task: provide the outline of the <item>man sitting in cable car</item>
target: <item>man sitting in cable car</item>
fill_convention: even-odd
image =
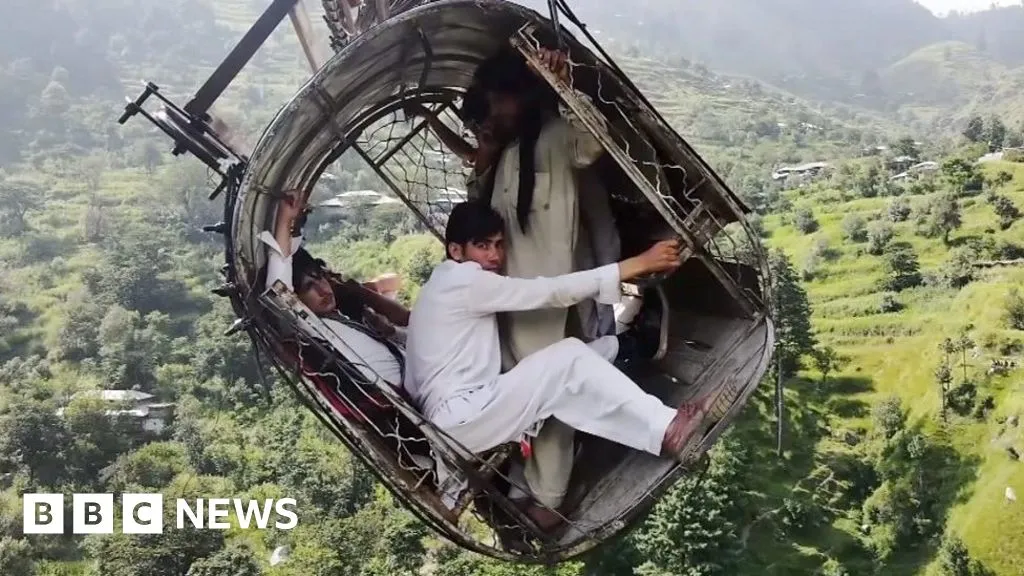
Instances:
[[[303,212],[304,203],[300,192],[294,190],[279,202],[274,235],[265,230],[259,237],[269,248],[266,281],[268,289],[278,280],[293,291],[304,305],[322,319],[331,332],[330,345],[353,361],[369,382],[378,382],[378,377],[395,387],[401,387],[403,355],[395,341],[402,344],[405,334],[403,327],[407,325],[410,312],[400,304],[357,284],[349,283],[344,286],[351,301],[340,302],[323,262],[315,259],[301,247],[302,237],[293,235],[299,215]]]
[[[678,240],[661,241],[639,256],[591,270],[554,277],[518,278],[502,276],[504,220],[491,207],[476,200],[457,205],[449,217],[445,236],[447,259],[436,267],[421,290],[409,320],[404,386],[425,417],[473,453],[480,453],[535,433],[541,422],[553,417],[575,429],[655,455],[678,459],[708,412],[713,396],[672,409],[644,391],[609,362],[627,352],[623,345],[658,341],[656,336],[645,337],[644,332],[602,337],[589,345],[570,337],[524,357],[515,367],[502,375],[497,313],[571,306],[589,297],[611,305],[620,299],[620,282],[644,275],[675,270],[680,264]],[[531,504],[526,511],[533,519],[549,517],[550,510]],[[653,346],[645,346],[647,355],[653,357]]]

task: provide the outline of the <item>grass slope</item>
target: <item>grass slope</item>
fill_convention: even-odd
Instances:
[[[990,358],[1002,357],[985,344],[1024,337],[1024,333],[1005,329],[1002,318],[1002,302],[1009,288],[1024,283],[1024,269],[1015,267],[993,268],[981,272],[973,283],[959,290],[923,287],[902,292],[899,296],[906,308],[897,313],[875,313],[882,294],[874,288],[883,271],[880,257],[859,253],[864,246],[843,242],[839,224],[848,213],[859,213],[868,220],[874,213],[884,213],[889,198],[858,199],[842,203],[819,203],[819,199],[804,197],[794,201],[812,206],[821,228],[813,235],[803,235],[774,215],[766,219],[767,228],[774,233],[767,244],[783,249],[799,267],[813,247],[814,236],[826,237],[842,256],[825,266],[820,278],[806,284],[814,312],[813,321],[821,340],[851,358],[850,364],[834,378],[841,382],[859,381],[864,385],[828,391],[833,415],[840,415],[839,426],[854,428],[867,425],[871,415],[864,408],[891,394],[901,398],[910,411],[910,417],[947,436],[965,460],[979,462],[957,495],[949,514],[950,528],[963,538],[973,553],[1001,575],[1024,574],[1024,560],[1019,552],[1024,546],[1024,508],[1004,497],[1007,486],[1019,493],[1024,489],[1024,476],[1019,463],[1007,457],[1007,446],[1024,447],[1020,428],[1006,424],[1007,417],[1019,415],[1024,409],[1024,387],[1020,371],[989,379],[984,376]],[[941,399],[932,373],[940,360],[939,344],[945,336],[955,338],[964,328],[983,349],[979,358],[968,356],[968,377],[979,384],[979,395],[992,394],[997,408],[983,422],[951,415],[943,431],[938,419]],[[909,221],[894,225],[895,239],[909,241],[918,252],[923,274],[937,269],[950,251],[940,240],[913,236],[913,215]],[[986,229],[998,228],[991,208],[979,198],[963,209],[963,227],[952,235],[952,245],[963,244],[968,238],[986,236]],[[1024,165],[996,164],[986,170],[1013,172],[1014,180],[998,192],[1024,206]],[[817,550],[826,550],[854,533],[856,527],[838,524],[813,541]],[[1016,243],[1024,243],[1024,222],[1020,221],[995,236]],[[929,573],[911,570],[912,566],[890,566],[888,574]],[[862,407],[844,414],[836,408],[842,404]],[[923,203],[927,197],[914,197],[913,206]],[[961,371],[958,365],[953,372],[958,383]],[[800,475],[785,475],[796,481]],[[799,394],[791,401],[801,402]]]

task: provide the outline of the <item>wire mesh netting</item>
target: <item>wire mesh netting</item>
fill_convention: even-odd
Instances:
[[[381,180],[440,238],[443,234],[448,215],[454,205],[467,199],[466,182],[471,172],[470,166],[441,143],[425,118],[410,115],[401,108],[381,116],[361,132],[352,146],[352,151],[358,154],[376,173]],[[451,127],[457,127],[462,123],[454,111],[457,102],[421,102],[431,116]],[[473,135],[464,132],[463,137],[473,144]]]

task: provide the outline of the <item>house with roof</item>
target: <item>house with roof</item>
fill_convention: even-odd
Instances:
[[[795,183],[800,184],[814,179],[827,173],[831,166],[828,162],[820,161],[791,166],[784,166],[774,169],[772,175],[772,179],[776,181],[781,181],[787,184]]]
[[[398,199],[385,195],[373,190],[355,190],[342,193],[335,196],[318,204],[316,208],[337,211],[345,211],[351,208],[360,206],[371,207],[389,204],[396,204],[401,202]]]
[[[894,175],[889,179],[892,181],[903,181],[927,179],[933,177],[939,171],[940,166],[937,162],[931,161],[922,161],[911,166],[899,173]]]
[[[141,430],[149,433],[158,434],[164,430],[173,417],[175,404],[167,402],[160,402],[154,395],[135,390],[89,390],[76,393],[71,396],[71,401],[79,399],[94,399],[99,400],[109,407],[104,413],[109,417],[128,417],[137,422]],[[56,414],[63,415],[65,409],[61,407]]]

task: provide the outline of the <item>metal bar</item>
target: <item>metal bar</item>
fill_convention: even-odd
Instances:
[[[565,43],[561,33],[562,32],[559,20],[559,8],[557,4],[557,0],[548,0],[548,5],[550,17],[552,24],[558,50],[564,50],[565,46]]]
[[[349,2],[349,0],[339,0],[338,5],[340,6],[343,18],[343,27],[346,33],[351,37],[356,33],[356,25],[357,15],[353,7]]]
[[[289,10],[289,15],[291,22],[307,60],[313,73],[319,70],[323,63],[323,59],[315,43],[316,39],[311,24],[308,12],[306,8],[304,0],[298,0],[290,12]]]
[[[277,26],[292,9],[298,0],[274,0],[198,91],[190,102],[185,107],[185,111],[198,116],[204,115],[247,63],[263,44]]]
[[[358,144],[353,143],[352,147],[371,167],[378,175],[406,205],[411,210],[412,210],[421,221],[443,244],[444,239],[436,230],[429,220],[399,189],[390,176],[383,171]]]

